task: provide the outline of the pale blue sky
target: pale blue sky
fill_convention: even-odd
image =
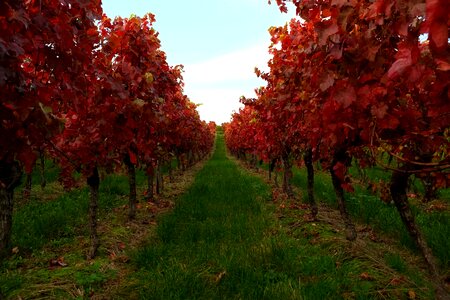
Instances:
[[[169,65],[181,64],[185,66],[184,78],[185,82],[185,92],[194,103],[203,103],[199,108],[201,118],[207,121],[211,120],[220,123],[228,121],[233,110],[240,108],[239,98],[242,94],[248,97],[254,97],[253,89],[264,84],[253,72],[255,66],[266,70],[269,57],[267,50],[270,43],[269,27],[283,25],[293,16],[293,10],[288,14],[282,14],[274,4],[268,5],[266,0],[171,0],[130,0],[126,1],[112,0],[103,0],[103,8],[105,13],[112,18],[118,15],[126,18],[132,14],[141,16],[148,12],[155,14],[156,18],[155,29],[159,32],[162,48],[167,54]]]

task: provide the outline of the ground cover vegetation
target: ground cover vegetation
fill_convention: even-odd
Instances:
[[[335,220],[337,211],[329,208],[325,214],[332,222],[319,221],[310,219],[308,207],[296,200],[287,198],[263,178],[227,156],[222,135],[219,130],[216,152],[198,173],[192,186],[180,198],[173,211],[158,218],[158,225],[145,244],[131,255],[131,261],[134,268],[128,284],[118,293],[123,297],[146,299],[333,299],[409,299],[413,298],[432,299],[434,295],[434,287],[420,258],[394,241],[387,242],[373,241],[375,233],[370,236],[368,228],[363,224],[357,226],[363,236],[357,243],[348,242],[343,234],[344,228]]]

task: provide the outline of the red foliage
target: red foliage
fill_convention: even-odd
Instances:
[[[70,174],[74,166],[80,166],[88,177],[93,167],[98,166],[111,170],[121,165],[125,159],[135,165],[140,162],[152,166],[158,160],[165,160],[172,150],[185,151],[209,151],[212,145],[212,138],[208,126],[201,122],[195,106],[182,93],[181,66],[170,67],[166,61],[165,53],[161,50],[157,32],[153,28],[154,16],[149,14],[141,18],[135,16],[128,19],[116,18],[113,22],[104,16],[98,33],[101,37],[101,46],[96,50],[93,61],[97,71],[90,78],[89,94],[84,99],[84,105],[70,110],[65,114],[66,124],[63,134],[57,137],[58,147],[66,153],[62,158],[63,165]]]
[[[0,118],[2,123],[0,127],[0,161],[11,161],[17,159],[22,163],[26,171],[30,173],[36,159],[34,152],[42,148],[55,133],[59,131],[61,123],[55,116],[71,105],[78,105],[78,99],[83,96],[88,85],[84,76],[79,76],[82,72],[86,74],[92,71],[92,58],[90,54],[99,40],[97,35],[91,35],[87,33],[96,30],[95,22],[101,17],[100,1],[58,1],[54,0],[28,1],[6,0],[0,2],[0,92],[2,99],[0,106]]]
[[[449,64],[448,25],[449,15],[442,1],[374,1],[355,0],[351,1],[294,1],[298,15],[306,21],[293,19],[288,26],[271,28],[272,44],[269,50],[273,56],[269,62],[270,74],[256,73],[267,81],[267,87],[261,88],[258,99],[246,104],[255,108],[256,128],[252,128],[253,136],[263,136],[256,147],[261,154],[272,149],[274,144],[298,151],[312,146],[316,158],[329,165],[337,153],[343,151],[349,156],[357,157],[362,165],[367,166],[374,164],[380,149],[396,157],[397,167],[407,165],[415,172],[429,173],[442,174],[448,180],[436,180],[435,184],[448,187],[449,151],[450,106],[449,95],[450,71]],[[286,7],[284,1],[278,0],[278,4],[283,11]],[[339,172],[340,181],[345,182],[345,173]],[[428,40],[423,41],[423,33],[428,33]]]
[[[153,28],[154,16],[149,14],[143,17],[117,18],[113,21],[102,15],[100,1],[8,1],[0,2],[0,56],[2,63],[0,69],[0,90],[2,97],[0,108],[1,126],[0,161],[8,162],[19,160],[30,173],[37,156],[36,152],[49,145],[52,153],[61,160],[63,167],[63,178],[72,173],[73,169],[81,169],[87,176],[95,166],[101,166],[111,170],[120,164],[127,155],[134,165],[139,162],[150,163],[159,157],[166,155],[175,147],[188,151],[196,147],[207,152],[212,145],[212,132],[206,124],[201,122],[195,107],[182,93],[181,66],[171,67],[167,64],[165,53],[161,50],[157,32]]]

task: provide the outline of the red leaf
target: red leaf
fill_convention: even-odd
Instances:
[[[450,63],[448,61],[441,59],[435,59],[435,61],[437,65],[437,69],[443,71],[449,71],[450,69]]]
[[[371,108],[371,113],[379,119],[383,119],[386,114],[388,109],[388,106],[385,104],[381,105],[383,106],[379,106],[375,107],[375,106]]]
[[[426,21],[429,26],[429,33],[430,45],[433,50],[440,52],[446,51],[448,44],[448,9],[443,9],[448,6],[448,0],[426,0]]]
[[[9,21],[14,20],[21,22],[25,27],[26,28],[28,28],[29,22],[29,17],[25,10],[24,9],[20,9],[16,10],[14,9],[12,9],[10,10]]]
[[[137,164],[137,159],[136,155],[133,151],[129,150],[128,153],[130,158],[130,162],[135,165]]]
[[[430,29],[430,40],[433,45],[438,49],[436,50],[442,51],[446,49],[448,44],[448,27],[446,23],[440,22],[435,22],[431,24]]]
[[[374,62],[379,50],[381,46],[381,44],[377,44],[379,45],[372,45],[368,47],[366,52],[366,56],[369,61]]]
[[[98,36],[99,33],[97,29],[93,28],[91,28],[87,30],[87,34],[92,37]]]
[[[397,118],[390,115],[389,115],[380,122],[381,123],[380,126],[381,129],[395,129],[400,125],[400,121]]]
[[[355,90],[352,86],[348,86],[348,85],[343,87],[338,84],[336,84],[337,88],[337,90],[334,95],[334,99],[339,103],[343,105],[344,109],[350,106],[356,99],[356,94]]]
[[[393,63],[387,74],[388,78],[392,79],[399,76],[403,74],[406,69],[412,64],[411,49],[407,48],[404,45],[403,47],[399,49],[399,51],[396,56],[397,60]]]
[[[343,47],[342,47],[339,45],[334,45],[331,49],[329,55],[333,57],[334,59],[338,60],[342,58],[343,51]]]
[[[320,89],[323,91],[327,90],[328,88],[334,84],[334,79],[332,75],[328,73],[322,78],[322,81],[320,85]]]
[[[18,159],[23,163],[25,171],[27,174],[31,174],[33,170],[34,165],[37,158],[37,155],[29,148],[25,148],[23,151],[18,154]]]
[[[341,187],[342,187],[344,191],[351,193],[355,192],[354,191],[354,190],[353,186],[349,183],[346,182],[342,184]]]
[[[345,174],[346,174],[347,170],[346,166],[343,163],[339,162],[333,167],[333,169],[334,173],[338,179],[342,182],[344,182],[345,178]]]
[[[339,32],[339,28],[337,24],[334,22],[330,24],[322,29],[319,29],[319,33],[318,31],[319,37],[319,45],[324,45],[327,41],[328,37]]]

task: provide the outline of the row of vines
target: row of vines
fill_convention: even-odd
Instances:
[[[90,191],[89,219],[91,243],[88,256],[95,257],[99,244],[97,229],[98,192],[100,181],[99,171],[112,172],[128,172],[130,186],[129,218],[134,218],[136,213],[136,187],[135,176],[136,168],[144,168],[152,182],[155,173],[161,165],[177,158],[184,167],[202,158],[210,152],[214,142],[215,124],[201,121],[195,106],[183,92],[182,66],[170,66],[161,47],[157,32],[153,29],[154,17],[151,13],[143,17],[117,18],[112,20],[103,14],[100,0],[85,1],[81,0],[6,0],[0,2],[0,188],[0,258],[11,254],[11,230],[13,214],[14,192],[19,185],[24,173],[31,174],[38,158],[50,158],[56,161],[61,169],[60,179],[67,188],[75,186],[74,174],[80,174],[85,178]]]
[[[304,164],[308,172],[308,197],[314,218],[318,212],[313,189],[315,164],[319,163],[330,173],[338,204],[346,229],[347,240],[356,240],[355,227],[346,210],[345,192],[353,192],[353,186],[348,170],[353,163],[362,169],[376,166],[390,171],[389,193],[410,235],[417,244],[436,282],[441,282],[439,268],[432,253],[415,221],[407,195],[408,179],[413,176],[424,181],[427,192],[432,193],[441,188],[448,188],[450,184],[450,98],[450,58],[448,32],[450,12],[446,1],[434,0],[395,1],[339,0],[304,1],[294,0],[297,17],[283,27],[270,28],[271,38],[269,72],[256,71],[257,75],[266,81],[266,85],[256,90],[257,99],[240,98],[244,106],[225,126],[226,143],[230,151],[238,157],[251,156],[255,162],[261,159],[267,162],[271,171],[278,164],[284,168],[283,190],[292,195],[290,183],[293,164]],[[441,283],[437,295],[442,298],[449,297]],[[280,10],[287,11],[285,0],[277,0]]]

